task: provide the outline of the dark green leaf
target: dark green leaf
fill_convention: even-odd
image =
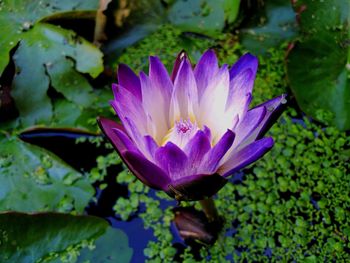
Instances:
[[[290,82],[291,88],[295,95],[298,103],[302,110],[313,117],[321,121],[329,121],[336,125],[339,129],[350,129],[350,66],[350,46],[349,48],[350,16],[349,11],[350,5],[348,1],[343,1],[332,0],[328,1],[299,1],[295,10],[306,9],[299,14],[300,18],[300,26],[302,34],[301,41],[295,44],[295,46],[289,54],[287,62],[288,77]],[[330,113],[327,118],[321,113],[325,111]]]
[[[80,255],[78,259],[78,263],[84,263],[88,262],[95,263],[93,262],[104,263],[109,263],[107,262],[116,263],[125,263],[130,262],[133,253],[133,249],[128,246],[128,238],[126,234],[122,231],[118,229],[109,228],[104,235],[98,239],[94,242],[95,248],[92,250],[86,248],[80,251]]]
[[[38,147],[23,142],[16,138],[11,138],[1,140],[0,165],[0,211],[12,210],[28,212],[39,211],[69,211],[74,210],[81,213],[93,196],[94,190],[86,178],[52,154]]]
[[[47,24],[37,24],[31,31],[24,35],[14,56],[14,60],[18,72],[14,78],[12,94],[14,98],[21,117],[22,124],[25,126],[41,123],[45,124],[49,123],[52,117],[53,111],[50,99],[47,93],[50,83],[57,91],[62,93],[69,101],[85,106],[92,104],[92,88],[85,78],[77,72],[88,73],[94,78],[103,70],[102,59],[102,54],[93,45],[78,37],[72,32]],[[74,64],[70,59],[75,59],[75,72]]]
[[[0,38],[0,47],[1,45],[0,54],[1,59],[0,62],[0,76],[9,61],[9,52],[22,38],[25,33],[40,19],[53,13],[74,10],[84,10],[97,9],[98,1],[90,0],[79,0],[75,1],[67,0],[59,1],[61,0],[34,0],[36,1],[28,0],[4,0],[0,2],[0,27],[2,31]]]
[[[67,214],[56,214],[52,213],[34,214],[31,215],[14,212],[0,214],[0,262],[11,262],[22,263],[35,262],[47,259],[54,259],[67,249],[72,249],[81,247],[85,241],[85,246],[91,240],[95,239],[103,234],[108,227],[108,223],[104,220],[96,217],[88,216],[75,216]]]
[[[197,0],[188,1],[184,0],[177,0],[169,10],[169,18],[170,22],[178,27],[183,31],[187,31],[192,32],[205,34],[210,36],[214,36],[221,32],[225,24],[224,1],[222,0],[219,1]]]
[[[260,24],[245,28],[241,30],[241,42],[246,48],[255,54],[263,54],[270,48],[279,45],[283,41],[291,39],[296,35],[296,28],[295,14],[289,0],[268,0],[266,4],[264,12],[260,10],[255,10],[259,17],[258,20]]]

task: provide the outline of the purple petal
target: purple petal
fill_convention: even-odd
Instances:
[[[117,128],[112,128],[113,132],[115,133],[119,140],[123,144],[125,149],[124,149],[120,152],[126,151],[124,150],[139,152],[138,148],[135,145],[127,135],[121,130]]]
[[[100,128],[106,136],[110,141],[118,153],[122,152],[126,150],[127,150],[126,144],[122,142],[118,136],[115,131],[115,129],[125,132],[124,128],[121,124],[117,123],[116,122],[106,118],[101,117],[97,117],[97,122]]]
[[[195,135],[186,145],[184,149],[184,151],[188,157],[188,160],[189,170],[194,171],[196,171],[205,155],[211,148],[210,141],[207,135],[203,131],[199,130]]]
[[[123,153],[122,157],[123,157],[130,171],[139,179],[145,184],[153,188],[158,189],[167,190],[169,185],[171,181],[167,174],[159,167],[145,158],[145,157],[140,154],[128,151]]]
[[[238,125],[235,131],[236,135],[236,136],[235,140],[233,144],[233,148],[241,147],[239,146],[242,145],[246,145],[252,142],[255,138],[252,141],[251,135],[256,132],[257,128],[261,123],[267,112],[265,107],[260,107],[251,110],[246,113],[243,119]]]
[[[267,131],[269,130],[272,125],[279,117],[282,113],[287,103],[285,94],[270,100],[262,104],[258,105],[255,109],[257,108],[264,107],[266,108],[266,114],[264,118],[256,129],[253,135],[252,135],[254,140],[262,138]]]
[[[265,153],[271,149],[274,143],[273,138],[269,137],[254,142],[237,152],[231,155],[221,167],[219,168],[218,173],[226,177],[248,165],[254,162],[258,159],[262,157]]]
[[[227,130],[227,131],[221,138],[217,143],[206,155],[202,162],[201,169],[202,172],[206,174],[210,174],[215,172],[217,168],[219,163],[222,158],[230,148],[232,146],[235,136],[235,135],[231,130]]]
[[[234,112],[238,113],[239,119],[243,118],[246,111],[248,110],[251,99],[251,96],[257,69],[258,65],[258,61],[256,57],[248,53],[243,56],[234,64],[230,70],[230,88],[228,97],[226,103],[226,109],[231,108]]]
[[[135,121],[137,127],[142,133],[146,133],[147,129],[146,116],[143,108],[141,103],[137,99],[130,91],[119,85],[113,84],[112,87],[114,93],[115,99],[110,103],[118,115],[125,127],[125,118],[129,118]]]
[[[171,94],[173,89],[173,85],[167,70],[158,57],[156,57],[150,56],[149,61],[149,77],[151,81],[153,86],[159,90],[162,94],[163,95],[163,99],[167,105],[168,103],[169,105]]]
[[[198,107],[198,99],[196,82],[194,77],[192,68],[190,63],[188,59],[184,59],[181,65],[178,73],[174,83],[174,89],[171,100],[170,112],[170,118],[175,120],[180,117],[184,119],[188,119],[191,113],[194,113]]]
[[[215,52],[209,48],[202,56],[196,66],[194,70],[194,74],[197,84],[198,91],[198,95],[199,99],[200,99],[205,90],[208,86],[212,79],[219,69],[218,64],[217,58]]]
[[[179,70],[181,64],[184,59],[188,59],[187,55],[185,51],[181,51],[178,55],[175,61],[172,72],[171,77],[172,82],[174,82]]]
[[[251,70],[253,74],[253,78],[255,78],[258,66],[258,61],[257,57],[254,56],[249,53],[248,53],[244,55],[231,67],[230,72],[230,78],[231,80],[241,73],[242,72],[247,69],[249,69]]]
[[[147,135],[145,136],[144,137],[144,138],[146,149],[151,155],[154,160],[155,157],[155,153],[158,148],[159,148],[157,144],[153,138],[151,136]]]
[[[182,177],[187,174],[187,159],[188,161],[186,154],[177,146],[171,142],[168,142],[165,146],[158,148],[158,149],[155,154],[155,158],[159,166],[165,171],[166,171],[172,180],[178,179],[178,178]]]
[[[118,74],[117,72],[118,78],[118,83],[122,86],[127,89],[137,98],[141,101],[142,101],[142,99],[140,81],[138,77],[128,66],[124,64],[120,64],[118,68]]]
[[[210,197],[215,194],[226,184],[227,180],[223,177],[218,174],[197,174],[183,177],[182,177],[172,182],[168,189],[167,193],[171,196],[175,198],[180,201],[184,200],[189,201],[195,201],[204,199]]]
[[[146,113],[147,119],[149,121],[152,123],[155,130],[150,134],[159,142],[165,135],[169,128],[169,113],[170,95],[168,95],[161,83],[156,82],[152,82],[150,78],[145,74],[141,71],[140,76],[142,94],[143,102],[142,100],[143,107]]]
[[[123,126],[111,120],[101,117],[97,119],[99,125],[101,129],[110,141],[131,172],[139,179],[144,183],[149,186],[153,188],[158,189],[167,190],[170,183],[170,178],[161,169],[151,162],[144,157],[141,153],[132,151],[131,141],[127,140],[127,136],[125,135]],[[121,136],[119,135],[124,134]]]

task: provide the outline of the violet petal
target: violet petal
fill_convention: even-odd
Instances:
[[[158,148],[155,154],[155,158],[157,162],[157,163],[162,169],[168,173],[169,177],[173,180],[177,179],[182,177],[188,173],[187,168],[187,160],[188,160],[186,155],[178,146],[171,142],[168,142],[165,146],[161,147]]]
[[[248,165],[254,162],[258,159],[262,157],[265,153],[271,149],[274,143],[273,139],[270,137],[266,138],[263,138],[248,145],[234,154],[229,157],[226,161],[218,170],[218,173],[226,177]]]
[[[120,64],[118,67],[118,71],[117,75],[119,84],[127,89],[137,98],[141,101],[142,101],[142,99],[140,81],[138,77],[128,66],[124,64]]]
[[[144,183],[149,186],[153,188],[158,189],[167,190],[170,183],[170,179],[166,173],[159,167],[145,158],[144,156],[135,152],[130,151],[122,152],[122,157],[123,157],[130,171],[139,179]]]
[[[211,149],[210,141],[207,135],[203,131],[199,130],[194,136],[186,145],[184,149],[184,151],[188,157],[188,164],[190,168],[191,166],[191,170],[195,170],[197,169],[206,153]]]
[[[215,194],[227,183],[227,180],[219,174],[195,174],[197,175],[192,175],[180,178],[176,180],[172,181],[171,185],[169,185],[169,189],[167,191],[168,195],[180,201],[185,200],[189,201],[191,200],[195,201],[204,199],[210,197]]]
[[[197,83],[198,93],[199,100],[200,98],[204,92],[209,83],[213,77],[217,72],[219,70],[217,58],[215,53],[213,50],[209,49],[202,55],[194,70],[194,75]]]
[[[186,52],[183,49],[177,56],[176,60],[175,60],[172,72],[171,77],[172,82],[174,82],[179,70],[181,64],[184,59],[188,59]]]
[[[222,158],[226,153],[232,145],[234,141],[235,135],[231,130],[227,130],[227,131],[216,144],[206,155],[203,159],[200,169],[201,169],[202,173],[209,174],[214,173],[217,169],[219,163]]]

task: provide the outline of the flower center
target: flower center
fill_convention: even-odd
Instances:
[[[175,144],[181,148],[183,148],[187,143],[195,134],[198,130],[198,128],[196,124],[191,122],[188,118],[188,120],[184,120],[180,119],[180,120],[175,122],[174,126],[170,129],[168,131],[162,142],[162,145],[164,145],[169,141]]]
[[[189,121],[183,120],[185,121],[180,121],[176,122],[176,128],[178,133],[182,133],[184,134],[186,133],[193,128],[193,126],[191,122]]]

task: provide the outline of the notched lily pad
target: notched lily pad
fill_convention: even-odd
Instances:
[[[37,24],[28,34],[24,35],[14,56],[14,60],[17,70],[13,83],[12,92],[23,125],[28,126],[40,123],[49,123],[53,114],[53,110],[50,98],[47,93],[50,85],[64,96],[67,100],[75,103],[82,107],[92,104],[94,99],[92,88],[88,82],[78,71],[85,73],[89,73],[92,77],[96,77],[103,69],[102,60],[102,55],[98,49],[88,42],[78,37],[75,33],[47,24]],[[74,64],[72,60],[76,61],[74,70]]]
[[[0,27],[2,31],[0,38],[0,46],[2,47],[0,51],[0,76],[9,61],[9,53],[12,48],[16,46],[18,42],[22,39],[23,35],[32,28],[35,23],[41,19],[54,13],[75,10],[89,10],[93,9],[96,10],[98,6],[98,2],[93,0],[79,0],[75,1],[65,0],[61,1],[57,0],[52,1],[48,0],[33,1],[31,0],[2,0],[0,3]]]
[[[52,154],[38,147],[23,142],[16,138],[3,138],[0,142],[1,146],[0,159],[0,211],[14,210],[26,212],[43,211],[70,211],[74,210],[81,213],[86,206],[93,195],[94,191],[87,178],[69,166]]]

